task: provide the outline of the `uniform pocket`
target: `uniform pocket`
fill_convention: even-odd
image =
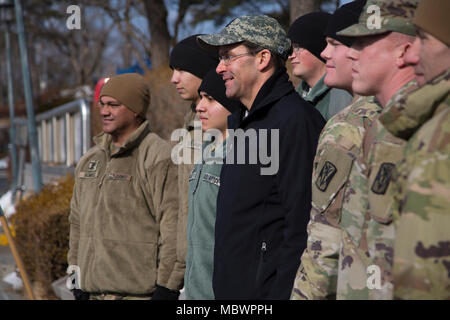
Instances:
[[[368,198],[369,198],[371,217],[380,223],[389,223],[392,221],[392,217],[390,213],[390,209],[392,202],[389,193],[392,178],[395,174],[396,164],[402,158],[403,152],[403,145],[382,142],[384,143],[377,143],[374,147],[374,165],[370,168]]]
[[[136,294],[147,294],[153,290],[156,284],[157,272],[157,245],[152,243],[135,242],[115,241],[107,239],[95,239],[96,246],[95,259],[91,269],[91,280],[94,291]]]
[[[341,189],[344,187],[348,180],[348,177],[353,164],[354,159],[349,152],[335,147],[329,147],[323,154],[317,166],[312,182],[312,205],[321,213],[325,211],[332,203]]]

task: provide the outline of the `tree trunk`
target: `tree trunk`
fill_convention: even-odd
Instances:
[[[319,2],[316,0],[289,0],[290,6],[290,20],[291,24],[299,17],[311,12],[318,11],[319,11]]]
[[[167,11],[163,0],[142,0],[144,4],[147,17],[150,34],[150,50],[152,65],[152,70],[162,66],[169,66],[169,50],[171,38],[167,26]]]

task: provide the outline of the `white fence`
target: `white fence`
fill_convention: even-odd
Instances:
[[[36,120],[40,158],[43,164],[73,166],[90,147],[90,110],[86,99],[78,99],[36,116]],[[17,137],[16,142],[21,145],[26,145],[27,137],[27,123],[26,119],[20,118],[15,119]]]

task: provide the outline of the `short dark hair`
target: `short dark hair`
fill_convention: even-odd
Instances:
[[[285,67],[285,62],[286,62],[283,58],[269,50],[271,54],[271,58],[275,67],[275,70],[281,69],[281,68]],[[246,47],[252,55],[254,55],[259,52],[266,48],[263,47],[255,44],[248,41],[244,41],[242,44]]]

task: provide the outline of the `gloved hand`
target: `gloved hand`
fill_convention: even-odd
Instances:
[[[72,292],[75,299],[76,300],[89,300],[89,293],[84,291],[80,289],[73,289]]]
[[[178,300],[178,298],[180,294],[180,292],[176,290],[176,291],[157,285],[156,284],[156,289],[154,293],[153,292],[152,300]]]

